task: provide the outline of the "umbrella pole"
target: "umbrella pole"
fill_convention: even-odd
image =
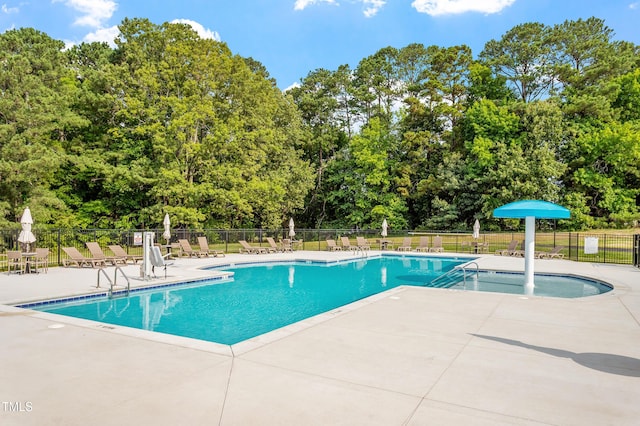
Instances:
[[[525,284],[524,282],[525,290],[525,294],[532,295],[534,287],[534,261],[535,239],[535,216],[527,216],[525,219]]]

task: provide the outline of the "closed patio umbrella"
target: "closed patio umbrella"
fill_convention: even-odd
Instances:
[[[170,224],[170,219],[168,213],[166,213],[163,221],[164,229],[163,238],[165,238],[167,242],[168,245],[171,237]]]
[[[476,219],[473,228],[473,239],[479,239],[480,237],[480,224],[478,219]]]
[[[295,226],[293,218],[290,218],[289,225],[289,236],[292,240],[294,238],[296,234],[295,231]]]
[[[30,244],[36,241],[36,239],[31,230],[33,222],[32,216],[29,207],[26,207],[23,213],[21,220],[22,229],[19,235],[18,240],[20,242],[26,244],[26,251],[29,252],[30,250]]]
[[[388,234],[387,232],[388,228],[388,226],[386,218],[385,218],[382,223],[382,227],[381,236],[384,238],[386,238]]]

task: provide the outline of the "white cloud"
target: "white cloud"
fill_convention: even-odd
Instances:
[[[176,19],[170,22],[173,23],[178,23],[190,25],[195,32],[203,39],[212,39],[217,41],[221,40],[219,33],[210,30],[205,28],[198,22],[186,19]]]
[[[88,43],[95,42],[107,42],[111,47],[115,46],[114,41],[120,32],[118,26],[113,26],[108,28],[101,28],[89,33],[84,37],[83,41]]]
[[[478,12],[488,14],[496,13],[513,4],[516,0],[414,0],[412,6],[419,12],[435,16],[451,14],[460,14],[468,12]]]
[[[629,8],[632,9],[638,9],[640,6],[640,2],[637,2],[629,4]]]
[[[74,22],[74,25],[91,27],[96,28],[102,28],[104,23],[110,19],[117,8],[117,2],[110,0],[51,0],[55,3],[58,2],[62,2],[68,7],[77,11],[81,14]]]
[[[3,13],[8,14],[14,13],[18,13],[19,11],[18,7],[9,7],[5,4],[2,4],[1,9]]]
[[[363,12],[366,17],[371,17],[375,16],[380,9],[386,4],[386,0],[351,0],[350,3],[362,3],[365,7]],[[306,8],[315,4],[324,3],[339,6],[339,3],[335,0],[296,0],[294,6],[294,10],[303,10]]]
[[[300,86],[302,85],[298,82],[295,82],[283,90],[283,92],[286,92],[294,88],[302,87]]]
[[[335,0],[296,0],[294,6],[294,10],[303,10],[307,7],[311,5],[313,5],[317,3],[326,3],[338,5]]]
[[[363,3],[367,6],[368,6],[364,11],[364,15],[367,17],[371,17],[375,16],[380,9],[386,4],[386,0],[363,0]]]

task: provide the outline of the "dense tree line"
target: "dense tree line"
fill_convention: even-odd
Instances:
[[[439,47],[414,44],[398,49],[387,47],[364,59],[352,70],[346,65],[334,71],[313,70],[292,93],[312,136],[305,151],[316,170],[316,182],[304,210],[309,223],[319,227],[347,224],[374,225],[386,217],[395,228],[468,229],[476,218],[484,220],[487,227],[510,225],[490,219],[492,210],[506,203],[525,198],[542,199],[563,204],[572,210],[572,220],[560,225],[573,228],[627,226],[640,219],[640,97],[639,48],[632,43],[612,40],[613,32],[600,19],[592,18],[549,27],[535,22],[518,25],[496,40],[489,41],[475,60],[468,46]]]
[[[201,38],[188,26],[181,24],[156,25],[144,19],[125,19],[114,48],[102,43],[81,44],[71,48],[34,29],[9,30],[0,35],[0,227],[16,222],[27,204],[38,223],[56,226],[137,228],[159,226],[166,211],[176,227],[280,227],[293,215],[301,227],[378,227],[384,217],[394,228],[467,229],[477,217],[493,228],[506,223],[490,220],[493,208],[526,197],[558,202],[572,209],[572,218],[565,227],[626,226],[640,218],[640,61],[638,45],[613,40],[613,32],[600,19],[592,18],[549,27],[535,22],[516,26],[497,40],[490,40],[475,60],[468,46],[441,47],[412,44],[401,48],[387,47],[362,60],[353,70],[346,64],[336,70],[316,69],[300,80],[300,86],[283,93],[260,62],[233,54],[224,43]]]
[[[280,227],[282,218],[303,207],[305,198],[313,184],[313,171],[299,149],[305,138],[304,124],[291,98],[283,95],[255,61],[232,54],[225,44],[201,38],[188,26],[181,24],[154,25],[147,20],[123,20],[115,49],[100,43],[82,44],[65,51],[63,44],[34,29],[9,30],[0,36],[0,112],[2,119],[0,126],[0,222],[15,222],[25,204],[30,206],[36,222],[60,226],[133,228],[160,225],[165,212],[170,213],[174,227]]]

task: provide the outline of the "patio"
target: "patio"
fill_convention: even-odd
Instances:
[[[564,260],[536,260],[536,272],[557,272],[582,275],[607,281],[616,287],[610,293],[582,299],[562,299],[413,287],[400,287],[231,347],[19,309],[10,304],[95,291],[96,269],[50,268],[49,274],[0,275],[0,402],[0,423],[4,425],[214,424],[227,425],[265,424],[346,425],[502,424],[637,425],[640,409],[640,269],[629,266],[580,263]],[[178,259],[166,281],[182,280],[210,275],[200,266],[260,259],[345,259],[354,253],[298,252],[266,255],[230,255],[220,259]],[[523,270],[523,259],[482,254],[477,261],[482,269]],[[126,275],[137,277],[139,266],[126,266]],[[150,284],[134,277],[132,286]]]

